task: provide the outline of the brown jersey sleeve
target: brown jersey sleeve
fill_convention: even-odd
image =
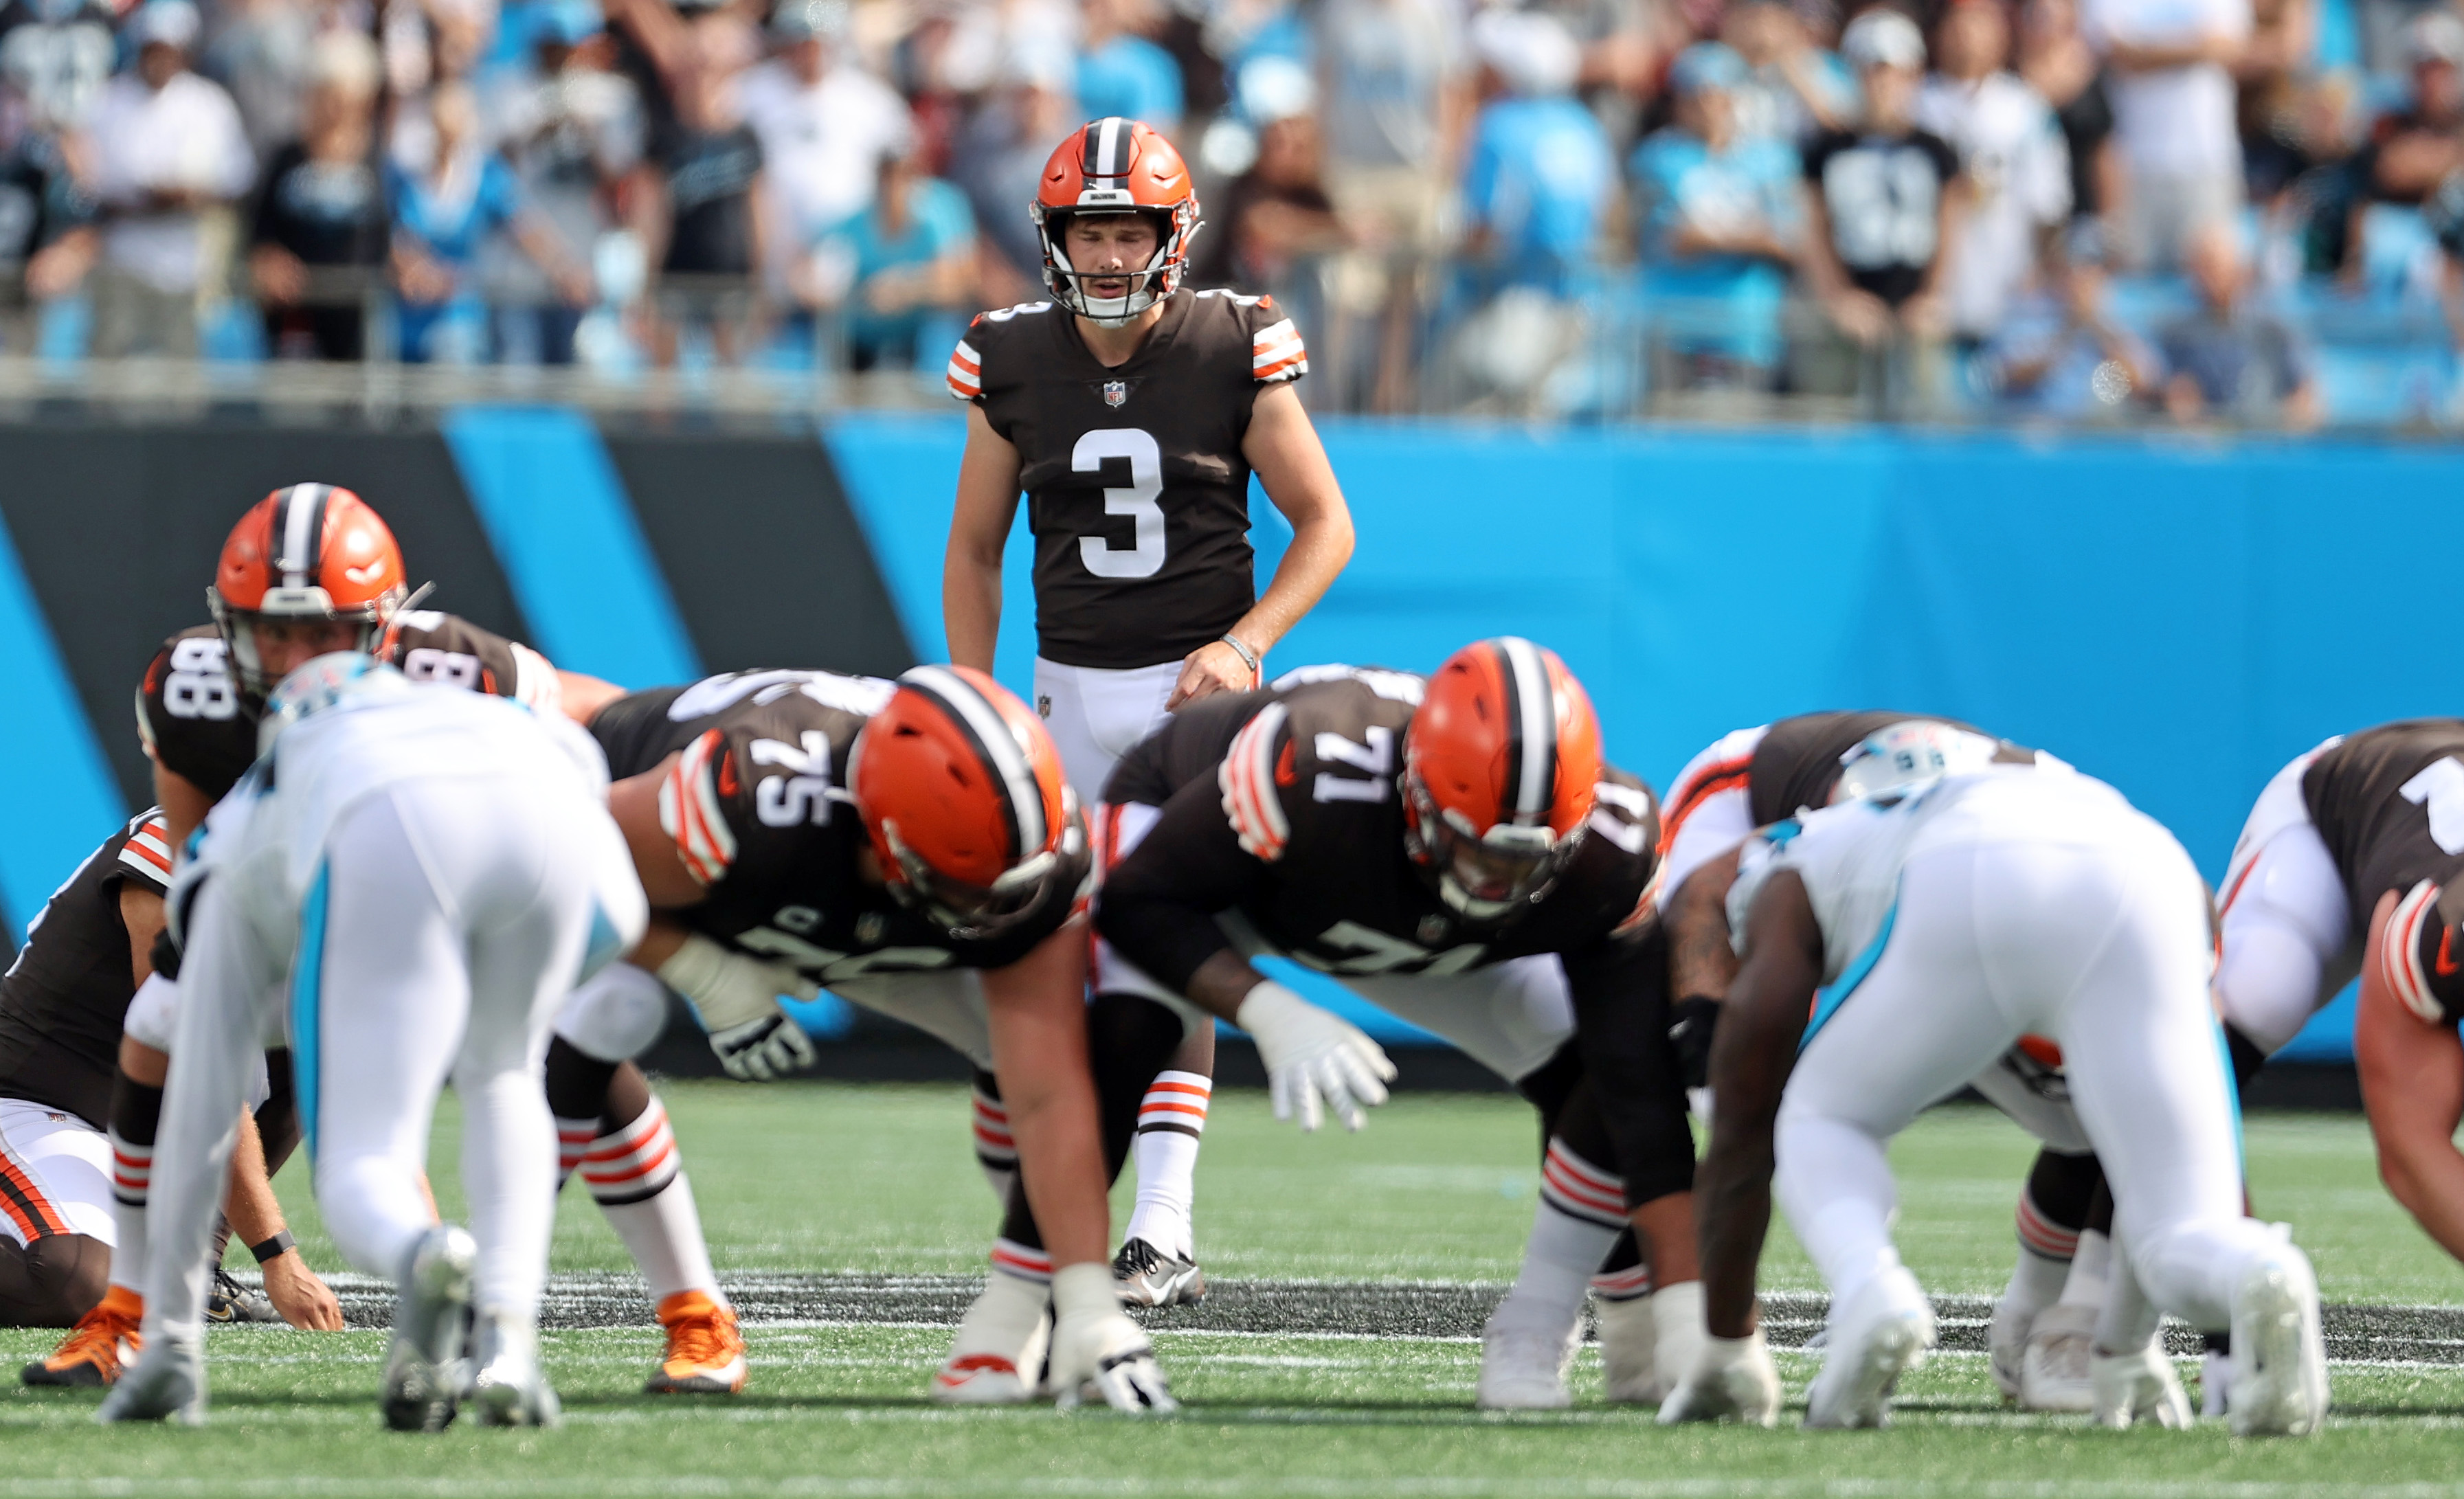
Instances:
[[[453,616],[427,609],[399,612],[390,622],[380,653],[413,681],[440,683],[515,699],[538,713],[561,711],[561,684],[553,666],[538,651]]]
[[[218,801],[255,759],[256,708],[244,698],[228,666],[228,645],[212,626],[193,628],[166,640],[150,660],[136,694],[137,727],[148,754],[159,765],[193,784],[208,797]]]

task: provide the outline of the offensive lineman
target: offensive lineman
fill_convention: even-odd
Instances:
[[[1109,870],[1099,895],[1098,928],[1158,989],[1247,1029],[1268,1068],[1277,1113],[1314,1129],[1324,1109],[1357,1129],[1363,1106],[1382,1102],[1394,1068],[1367,1035],[1253,969],[1249,957],[1283,954],[1339,977],[1367,1000],[1452,1042],[1549,1110],[1549,1075],[1569,1034],[1600,1125],[1597,1143],[1573,1149],[1571,1102],[1552,1116],[1542,1207],[1520,1277],[1485,1331],[1480,1398],[1486,1406],[1560,1407],[1588,1281],[1629,1222],[1659,1291],[1603,1318],[1612,1399],[1653,1401],[1690,1363],[1701,1321],[1688,1189],[1694,1162],[1677,1058],[1666,1037],[1665,953],[1649,915],[1658,813],[1647,786],[1602,762],[1589,698],[1553,654],[1511,637],[1475,643],[1451,656],[1425,685],[1396,672],[1302,672],[1295,686],[1177,721],[1123,765],[1113,795],[1161,801],[1149,831]]]
[[[1036,700],[1083,805],[1098,803],[1115,761],[1185,702],[1259,686],[1261,659],[1315,605],[1351,557],[1353,530],[1339,486],[1293,385],[1309,368],[1301,335],[1270,299],[1181,285],[1200,211],[1189,172],[1173,144],[1142,122],[1106,117],[1075,132],[1050,155],[1029,211],[1040,232],[1049,300],[981,314],[951,356],[948,386],[971,409],[945,568],[945,630],[954,661],[990,673],[1001,612],[1001,557],[1023,489],[1036,543]],[[1193,1301],[1204,1293],[1190,1227],[1193,1176],[1213,1072],[1213,1026],[1194,1022],[1155,1080],[1134,1146],[1138,1197],[1115,1267],[1125,1300],[1151,1305]],[[1252,473],[1294,534],[1266,593],[1257,594],[1247,504]],[[977,1137],[988,1170],[1001,1165],[1000,1103],[979,1093]],[[1099,946],[1095,988],[1135,993],[1145,986]]]
[[[147,1289],[145,1351],[103,1403],[103,1421],[203,1420],[207,1385],[197,1318],[204,1244],[252,1045],[289,1040],[319,1209],[339,1247],[366,1272],[395,1276],[400,1291],[380,1404],[394,1430],[442,1430],[467,1397],[490,1425],[554,1425],[559,1404],[538,1362],[536,1326],[553,1217],[554,1127],[540,1077],[552,1024],[573,988],[638,941],[647,916],[641,890],[605,805],[605,761],[580,728],[483,694],[421,687],[365,653],[337,651],[298,667],[270,694],[260,730],[265,754],[217,807],[177,878],[169,908],[184,969],[150,1231],[162,1247]],[[462,1175],[473,1229],[434,1223],[423,1172],[434,1099],[450,1079],[465,1112]],[[473,1316],[476,1345],[464,1371],[465,1314]]]
[[[2285,766],[2262,791],[2233,850],[2226,880],[2215,991],[2236,1069],[2246,1079],[2359,971],[2362,982],[2355,1026],[2355,1054],[2383,1179],[2393,1196],[2445,1249],[2464,1260],[2464,1161],[2453,1140],[2464,1109],[2464,1045],[2457,1040],[2456,1017],[2464,1012],[2464,719],[2431,718],[2390,723],[2329,740]],[[2236,1381],[2230,1400],[2237,1410],[2243,1394]]]
[[[1848,797],[1884,793],[1913,748],[1945,755],[1952,761],[2060,762],[1947,718],[1882,711],[1811,713],[1725,734],[1687,763],[1671,789],[1662,825],[1660,906],[1670,934],[1675,1029],[1691,1086],[1702,1087],[1719,1007],[1738,966],[1726,908],[1741,851],[1755,829]],[[2020,1251],[2012,1280],[1996,1303],[1989,1339],[1991,1374],[2003,1393],[2032,1410],[2089,1410],[2089,1348],[2109,1268],[2111,1199],[2063,1089],[2058,1051],[2041,1038],[2028,1037],[1970,1085],[2045,1144],[2028,1179],[2015,1214]]]
[[[265,694],[289,671],[322,652],[350,649],[376,653],[415,681],[441,683],[511,698],[537,712],[583,719],[622,691],[605,681],[557,669],[536,651],[446,614],[405,607],[409,591],[397,542],[380,516],[352,491],[308,482],[277,490],[246,513],[227,539],[209,597],[216,622],[171,637],[149,664],[138,695],[137,713],[173,849],[251,765]],[[565,1007],[548,1055],[547,1076],[564,1176],[578,1174],[643,1272],[667,1344],[646,1389],[651,1393],[736,1393],[747,1379],[743,1342],[715,1271],[664,1108],[635,1066],[606,1067],[646,1047],[664,1020],[664,999],[616,981],[615,967]],[[151,1087],[139,1086],[122,1149],[139,1157],[152,1149],[170,1006],[140,1003],[130,1041],[149,1049]],[[143,1219],[144,1185],[122,1182],[121,1194]],[[132,1262],[121,1284],[134,1295],[144,1268]]]
[[[1756,1324],[1753,1283],[1773,1194],[1832,1290],[1827,1355],[1808,1396],[1808,1426],[1879,1426],[1898,1378],[1933,1344],[1932,1310],[1889,1239],[1896,1194],[1883,1149],[1919,1111],[1978,1075],[2028,1032],[2062,1047],[2073,1103],[2106,1169],[2116,1204],[2116,1242],[2131,1268],[2100,1318],[2091,1374],[2099,1421],[2188,1425],[2191,1412],[2157,1338],[2159,1310],[2233,1335],[2235,1435],[2315,1433],[2328,1395],[2316,1283],[2308,1260],[2277,1231],[2244,1217],[2231,1095],[2208,999],[2207,890],[2179,843],[2110,788],[2087,777],[1989,764],[1960,775],[1936,755],[1928,781],[1896,775],[1888,800],[1856,799],[1773,825],[1748,846],[1727,906],[1743,959],[1712,1047],[1713,1139],[1699,1179],[1709,1342],[1660,1419],[1774,1422],[1779,1382]]]
[[[960,1327],[932,1395],[957,1403],[1016,1403],[1038,1393],[1038,1356],[1049,1337],[1054,1393],[1075,1404],[1090,1388],[1118,1409],[1174,1408],[1145,1334],[1122,1312],[1104,1255],[1110,1218],[1086,1040],[1084,890],[1092,869],[1084,825],[1044,726],[1007,691],[967,668],[917,667],[895,683],[816,672],[753,671],[624,696],[591,721],[616,779],[608,799],[655,915],[633,959],[692,1000],[719,1054],[761,1077],[809,1063],[812,1044],[778,1005],[781,994],[814,995],[819,985],[936,1035],[1004,1084],[1022,1168],[1018,1188],[1055,1227],[1048,1253],[1001,1268]],[[1032,1287],[1015,1336],[1005,1330],[1001,1287]]]

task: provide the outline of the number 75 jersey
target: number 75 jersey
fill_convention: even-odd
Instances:
[[[947,372],[952,393],[979,407],[993,430],[1017,449],[1036,547],[1034,574],[1040,654],[1060,665],[1122,671],[1175,661],[1227,632],[1255,603],[1254,562],[1247,537],[1249,469],[1243,448],[1258,391],[1307,372],[1307,353],[1293,324],[1269,298],[1184,290],[1172,297],[1138,352],[1120,366],[1105,366],[1088,350],[1070,313],[1045,301],[981,314],[957,347]]]

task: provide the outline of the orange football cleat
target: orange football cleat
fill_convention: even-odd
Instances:
[[[107,1290],[103,1300],[79,1320],[52,1356],[24,1367],[21,1377],[27,1385],[102,1387],[116,1382],[123,1363],[132,1359],[143,1347],[140,1332],[143,1304],[141,1293],[115,1285]]]
[[[658,1305],[657,1318],[667,1331],[667,1353],[658,1370],[646,1386],[646,1393],[686,1393],[733,1394],[742,1391],[748,1376],[745,1348],[734,1312],[705,1292],[688,1290],[669,1296]]]

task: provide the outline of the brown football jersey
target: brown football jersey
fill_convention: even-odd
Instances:
[[[2318,755],[2302,776],[2303,796],[2312,819],[2344,884],[2354,938],[2366,932],[2379,898],[2390,891],[2402,896],[2425,879],[2444,887],[2464,868],[2464,718],[2428,718],[2390,723],[2349,736]]]
[[[123,1017],[136,990],[132,955],[119,898],[124,884],[160,895],[167,890],[172,860],[161,809],[149,807],[106,840],[56,892],[30,926],[27,940],[0,981],[0,1098],[19,1099],[74,1113],[99,1129],[107,1118]]]
[[[242,693],[229,665],[227,644],[214,625],[187,628],[164,643],[148,665],[136,696],[137,726],[152,759],[214,800],[219,800],[254,760],[261,702]],[[537,711],[557,712],[561,699],[559,679],[551,664],[538,652],[453,616],[429,610],[406,610],[395,614],[379,648],[380,654],[415,681],[447,683],[517,699]]]
[[[1986,732],[1963,721],[1939,716],[1885,711],[1812,713],[1779,720],[1771,724],[1750,759],[1749,789],[1754,824],[1764,827],[1795,814],[1800,808],[1827,806],[1841,775],[1843,756],[1869,737],[1892,725],[1914,720],[1937,722],[1980,735]],[[2017,762],[2035,759],[2034,750],[2001,740],[1995,760]]]
[[[1034,573],[1040,654],[1062,665],[1125,670],[1177,660],[1228,631],[1255,602],[1254,558],[1247,535],[1250,469],[1242,450],[1258,390],[1307,372],[1306,350],[1290,320],[1267,298],[1211,291],[1176,293],[1138,352],[1118,367],[1103,365],[1088,349],[1071,314],[1046,301],[980,314],[953,355],[947,375],[953,394],[979,406],[993,430],[1017,449],[1036,549]]]

